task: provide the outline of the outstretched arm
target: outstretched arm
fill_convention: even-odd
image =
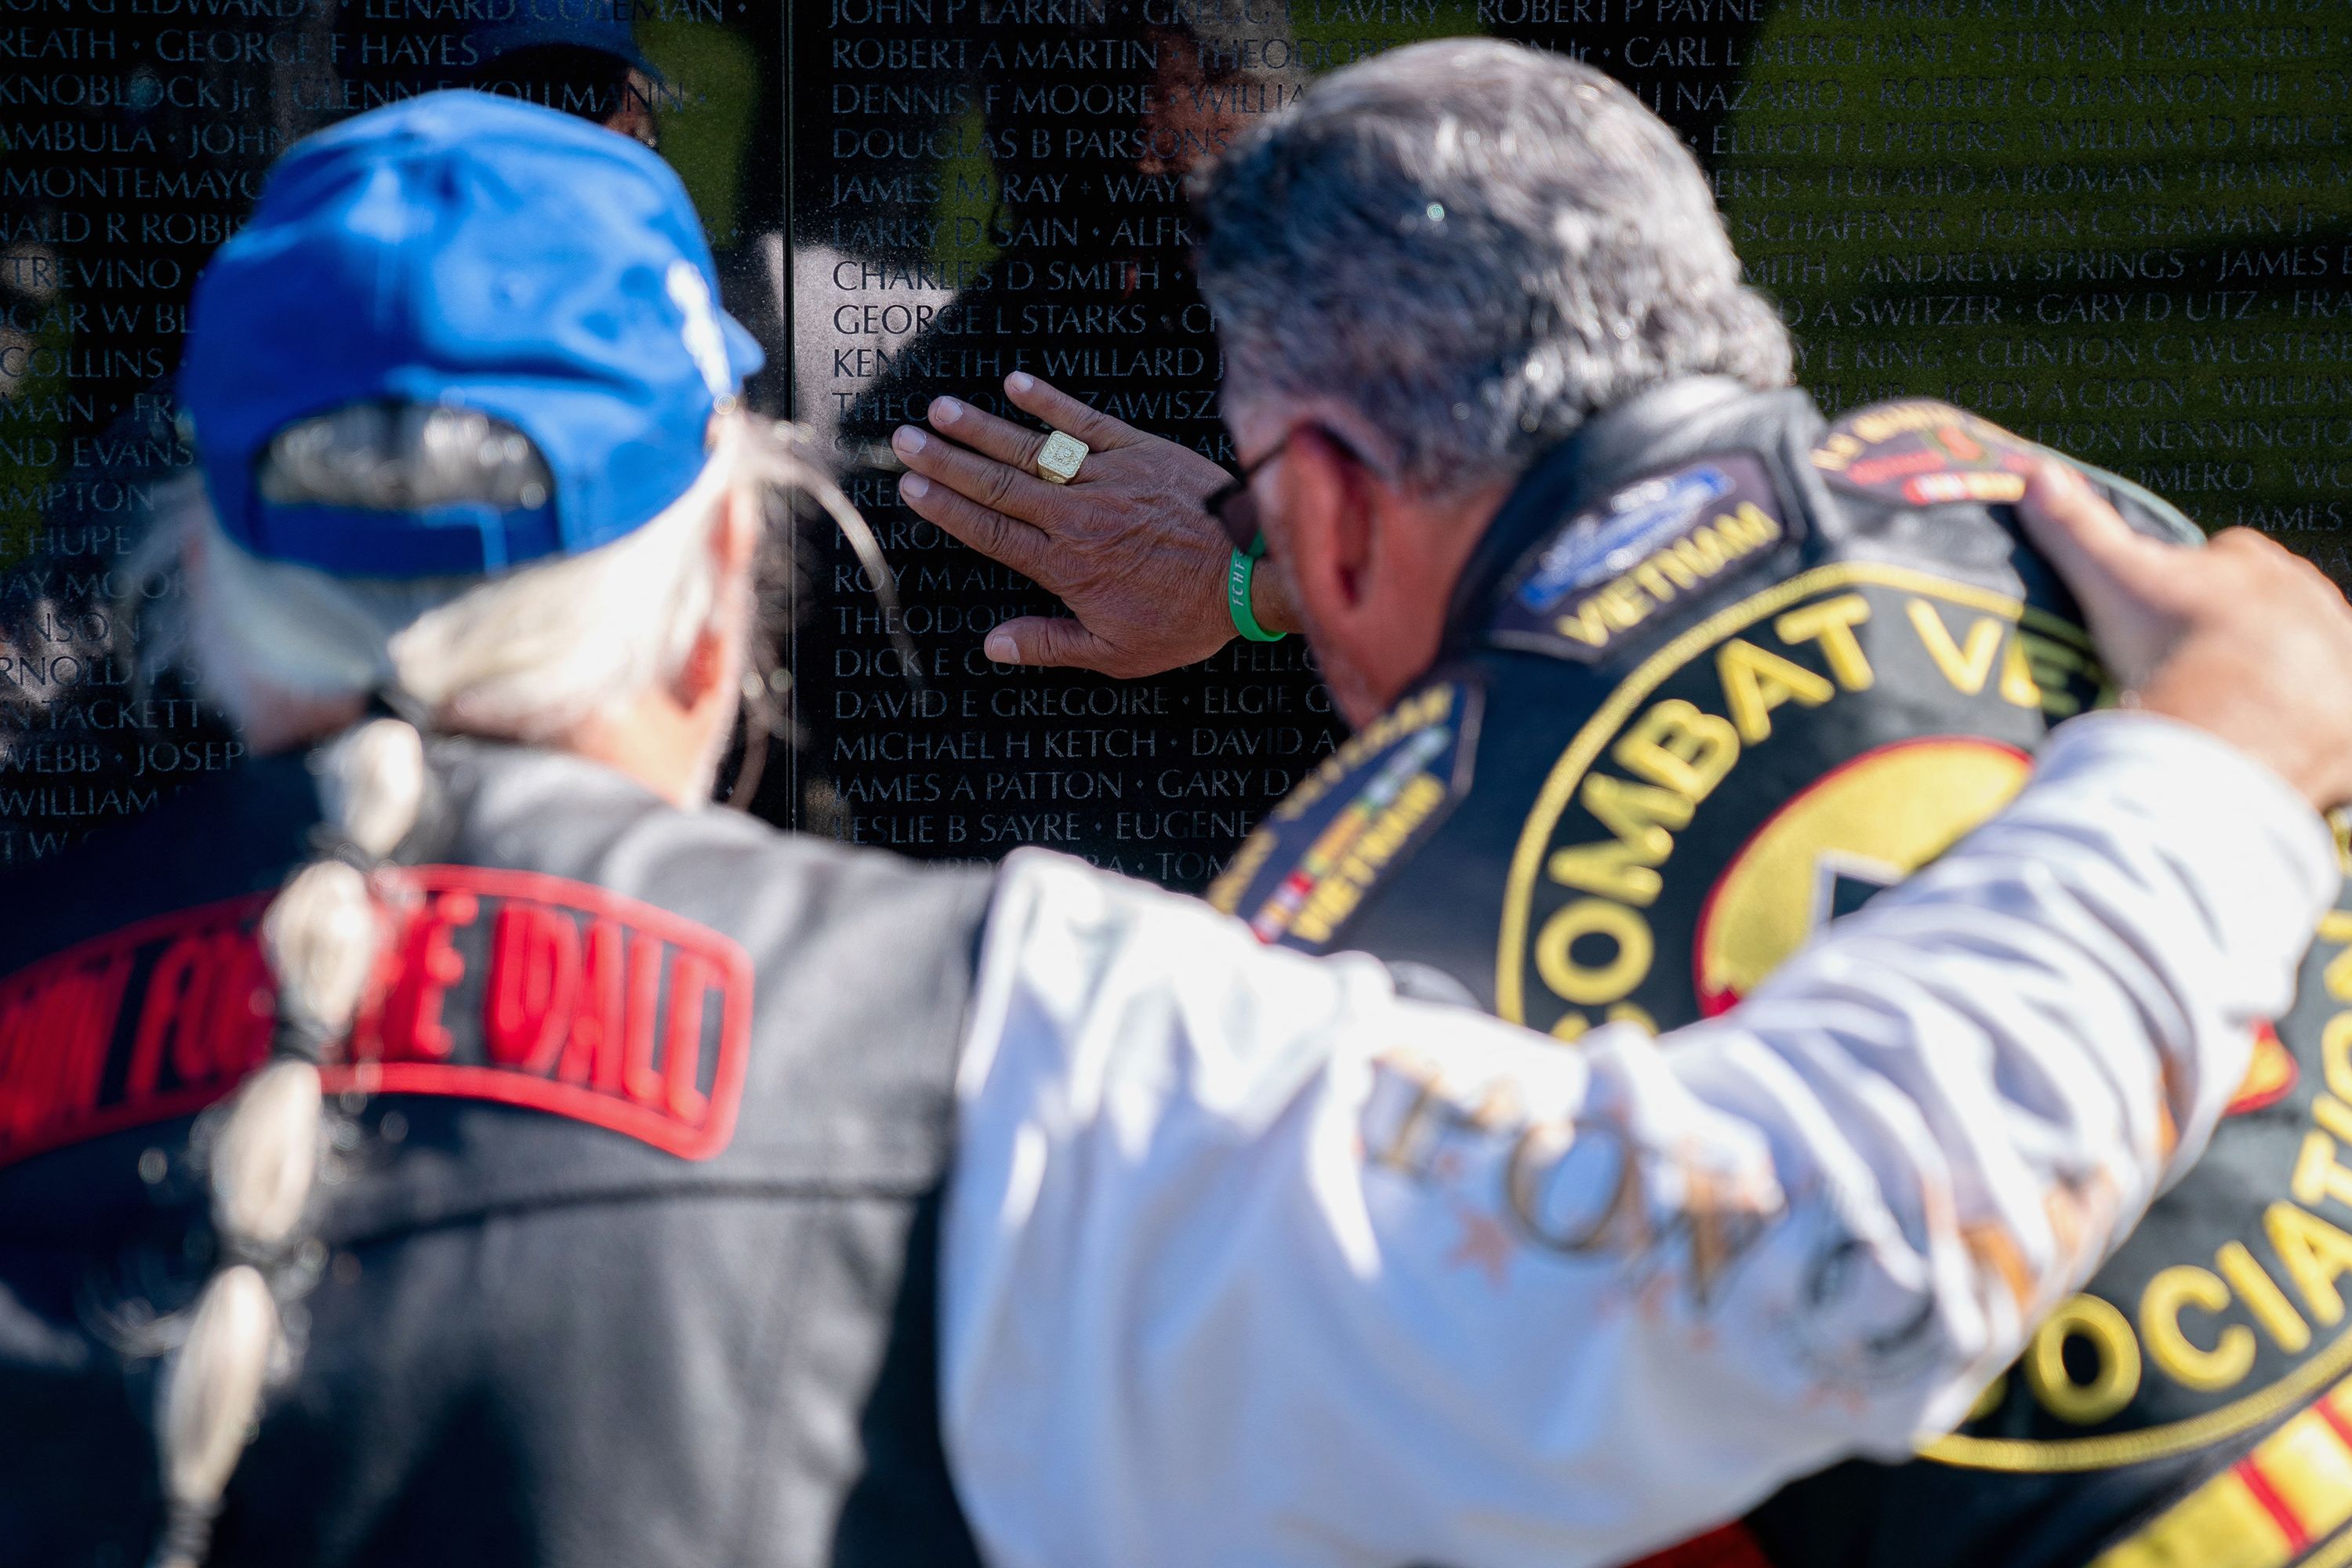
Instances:
[[[1655,1040],[1616,1026],[1569,1047],[1488,1018],[1398,999],[1370,959],[1311,960],[1269,948],[1191,902],[1026,851],[1003,874],[960,1084],[961,1142],[945,1239],[942,1409],[958,1489],[992,1562],[1363,1565],[1423,1561],[1561,1566],[1611,1562],[1727,1517],[1791,1477],[1854,1451],[1893,1458],[1957,1421],[2048,1309],[2086,1279],[2169,1175],[2197,1153],[2244,1068],[2250,1027],[2287,1003],[2296,960],[2337,888],[2333,841],[2314,808],[2352,797],[2352,616],[2332,588],[2268,544],[2232,535],[2195,557],[2111,531],[2079,493],[2042,481],[2045,538],[2145,712],[2094,715],[2061,728],[2018,801],[1926,872],[1839,922],[1728,1016]]]
[[[986,642],[988,655],[1001,662],[1080,668],[1133,679],[1207,658],[1235,635],[1224,598],[1230,546],[1202,502],[1229,478],[1223,468],[1195,452],[1101,414],[1026,372],[1015,372],[1004,383],[1013,405],[1089,445],[1076,479],[1058,487],[1038,477],[1034,460],[1047,433],[1004,420],[956,398],[935,398],[927,414],[928,429],[904,426],[893,437],[893,449],[908,468],[899,491],[911,509],[954,537],[1029,577],[1064,600],[1071,617],[1019,617],[993,628]],[[1275,569],[1256,573],[1253,605],[1259,624],[1272,630],[1296,630]]]

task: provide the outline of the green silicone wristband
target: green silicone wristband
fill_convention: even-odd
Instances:
[[[1280,640],[1286,633],[1267,631],[1256,621],[1252,609],[1251,601],[1255,556],[1235,549],[1232,554],[1228,574],[1228,606],[1231,618],[1237,632],[1245,639],[1260,643]]]

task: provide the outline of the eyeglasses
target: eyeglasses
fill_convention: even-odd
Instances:
[[[1264,553],[1263,517],[1250,484],[1255,474],[1287,451],[1291,441],[1303,430],[1312,430],[1350,459],[1362,466],[1363,460],[1348,442],[1320,423],[1311,422],[1291,426],[1273,447],[1239,470],[1235,477],[1205,498],[1204,509],[1217,521],[1234,550],[1254,558]]]
[[[1236,552],[1254,557],[1263,553],[1262,516],[1251,487],[1254,474],[1287,450],[1288,435],[1275,447],[1238,471],[1236,476],[1205,498],[1204,508],[1218,522]]]

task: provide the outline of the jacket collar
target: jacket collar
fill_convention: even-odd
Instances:
[[[1499,507],[1462,571],[1449,603],[1442,649],[1452,654],[1483,629],[1491,600],[1517,563],[1563,519],[1625,478],[1666,460],[1717,420],[1705,417],[1782,394],[1759,394],[1730,377],[1705,374],[1659,384],[1592,416],[1536,460]]]

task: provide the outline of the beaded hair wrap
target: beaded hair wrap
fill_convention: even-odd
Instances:
[[[290,876],[264,914],[258,936],[277,995],[269,1058],[236,1091],[208,1155],[211,1208],[220,1259],[200,1294],[162,1380],[155,1429],[167,1515],[152,1568],[201,1568],[223,1498],[264,1400],[273,1367],[291,1364],[280,1302],[298,1288],[296,1260],[309,1241],[326,1126],[320,1068],[343,1049],[391,935],[393,921],[378,897],[379,874],[424,815],[428,775],[418,727],[399,717],[371,717],[321,746],[314,758],[327,813],[310,858]]]

